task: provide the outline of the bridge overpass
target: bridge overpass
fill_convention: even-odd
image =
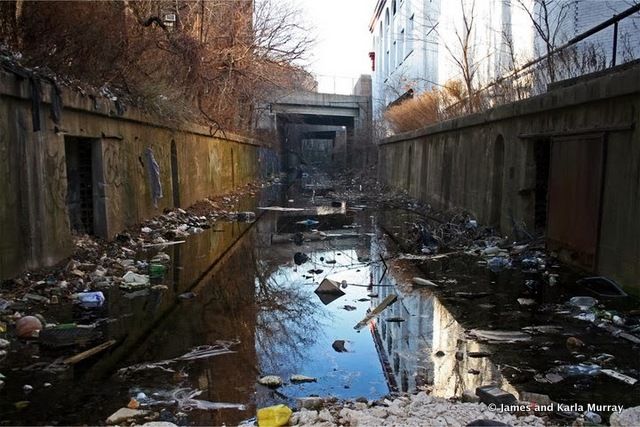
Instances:
[[[284,155],[284,167],[290,170],[311,164],[328,169],[355,167],[365,163],[372,154],[373,145],[371,139],[371,99],[370,92],[359,95],[343,95],[301,91],[278,96],[269,106],[272,127],[276,129]]]

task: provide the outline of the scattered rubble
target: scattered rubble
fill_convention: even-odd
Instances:
[[[483,403],[461,402],[430,396],[425,391],[414,395],[404,395],[399,397],[366,402],[351,401],[330,403],[320,398],[312,398],[314,405],[305,405],[291,415],[288,424],[299,426],[335,426],[339,425],[354,426],[368,425],[411,426],[436,425],[447,426],[482,425],[498,425],[497,423],[514,426],[545,426],[545,419],[531,413],[521,413],[513,414],[509,412],[491,411],[488,406]],[[484,424],[472,423],[479,420],[486,420]]]

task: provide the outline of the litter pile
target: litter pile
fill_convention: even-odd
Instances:
[[[171,257],[162,251],[169,246],[183,243],[186,237],[212,227],[217,220],[252,222],[256,219],[255,212],[237,212],[232,210],[243,196],[255,193],[257,186],[251,183],[233,194],[199,202],[187,211],[182,209],[166,210],[163,214],[118,234],[114,240],[107,242],[87,235],[75,236],[75,252],[71,259],[55,267],[32,272],[25,272],[20,276],[0,283],[0,362],[23,344],[16,340],[37,345],[41,354],[59,358],[52,362],[39,361],[21,369],[58,372],[110,348],[115,344],[115,340],[107,339],[106,333],[108,320],[105,309],[109,304],[108,296],[114,292],[124,292],[128,299],[144,294],[165,292],[168,287],[162,283],[171,263]],[[62,323],[55,322],[47,313],[54,312],[53,307],[73,304],[73,320]],[[0,372],[0,390],[7,380]],[[59,357],[61,352],[67,353],[65,357]]]

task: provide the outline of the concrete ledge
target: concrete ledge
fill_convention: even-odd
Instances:
[[[456,131],[466,128],[495,122],[515,117],[521,117],[607,99],[640,93],[640,65],[636,65],[631,68],[615,69],[605,76],[594,78],[587,81],[578,81],[575,85],[559,88],[537,96],[520,101],[495,107],[484,112],[459,117],[438,123],[419,129],[398,134],[382,139],[378,145],[382,145],[417,139],[426,136],[452,131]]]

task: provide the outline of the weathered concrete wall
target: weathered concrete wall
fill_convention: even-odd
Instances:
[[[473,213],[481,222],[498,225],[505,235],[512,235],[513,223],[523,223],[530,230],[535,229],[536,185],[536,144],[552,143],[560,138],[572,137],[580,140],[604,138],[603,184],[596,259],[593,270],[616,279],[628,288],[640,291],[640,168],[640,131],[637,127],[640,117],[640,65],[617,69],[604,76],[579,80],[572,86],[560,87],[544,95],[493,109],[484,113],[459,118],[383,140],[379,148],[380,176],[383,181],[395,187],[408,190],[410,194],[441,209],[463,208]],[[567,212],[577,218],[584,213],[580,206],[569,206]]]
[[[32,104],[31,81],[0,70],[0,236],[0,278],[10,277],[24,269],[53,265],[71,253],[72,242],[67,204],[67,168],[65,154],[65,138],[78,137],[81,144],[92,144],[94,184],[94,216],[99,218],[95,233],[109,239],[127,227],[161,213],[164,209],[175,205],[188,206],[200,199],[220,194],[251,181],[260,176],[258,154],[262,147],[255,141],[228,133],[212,136],[209,128],[190,124],[168,125],[135,109],[119,112],[115,103],[105,98],[93,98],[71,90],[63,90],[61,96],[63,107],[59,124],[54,123],[51,112],[53,86],[41,81],[42,102]],[[154,207],[144,151],[150,147],[159,166],[163,196]],[[42,130],[33,131],[32,109],[37,111]]]

